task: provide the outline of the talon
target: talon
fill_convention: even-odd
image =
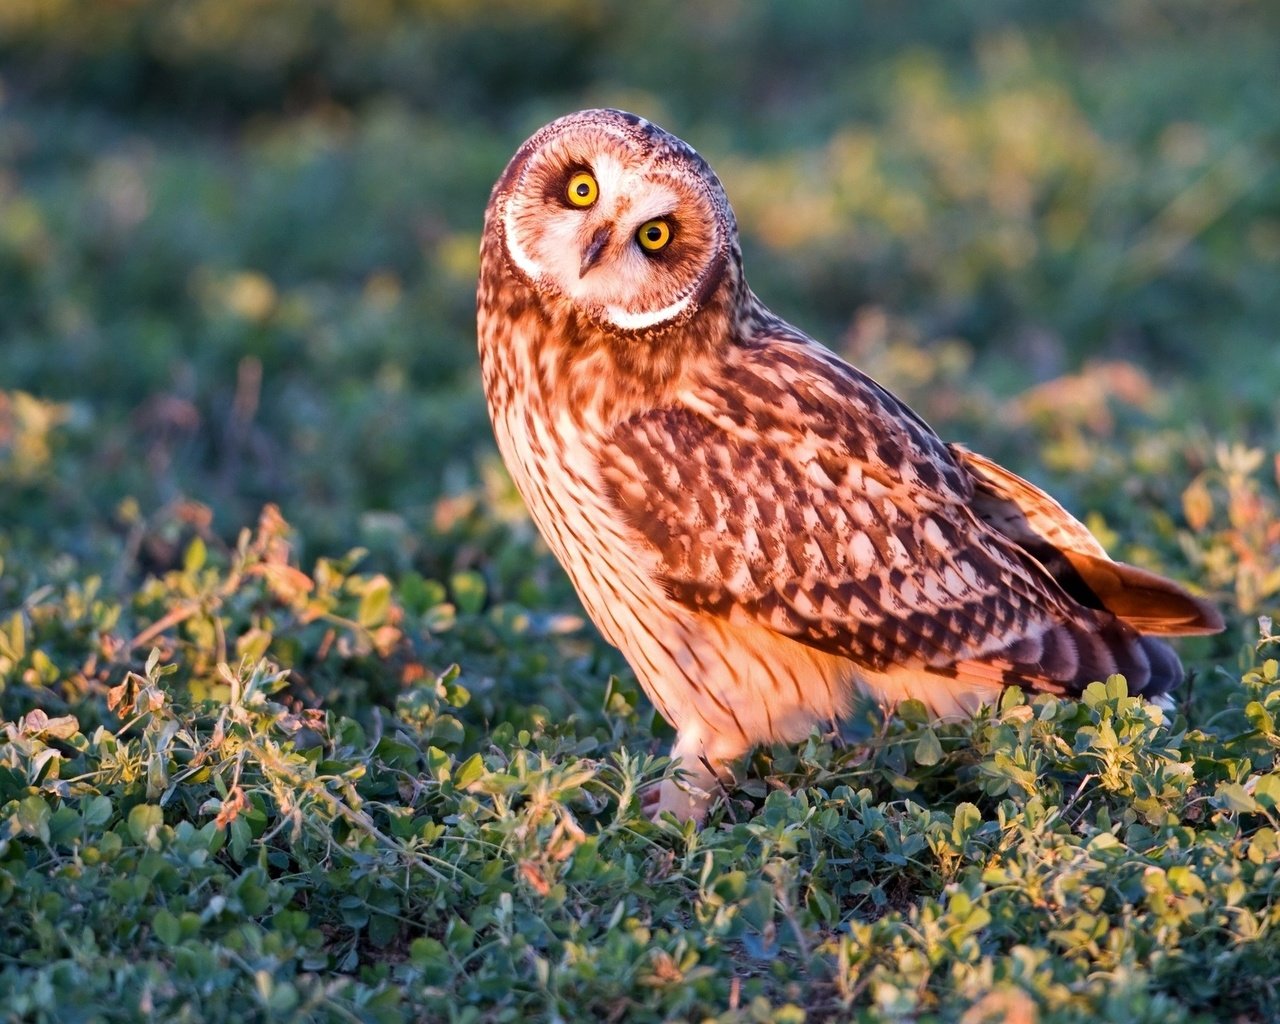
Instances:
[[[664,813],[670,812],[678,821],[693,821],[699,829],[704,825],[708,812],[714,801],[714,794],[686,780],[665,779],[656,790],[657,797],[649,814],[650,820],[658,821]]]

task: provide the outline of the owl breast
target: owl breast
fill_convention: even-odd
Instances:
[[[535,355],[542,329],[534,324],[518,323],[495,326],[494,335],[503,339],[502,345],[482,346],[481,361],[490,414],[500,452],[538,530],[569,575],[595,625],[610,643],[622,647],[628,632],[609,610],[630,605],[650,588],[643,585],[641,574],[652,570],[654,559],[636,550],[635,539],[609,503],[599,480],[596,457],[602,429],[597,414],[573,415],[562,400],[543,386]]]

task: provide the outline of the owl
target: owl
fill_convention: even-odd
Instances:
[[[1223,620],[1207,603],[1159,575],[1111,560],[1087,529],[1044,492],[976,452],[946,442],[892,393],[768,310],[746,283],[734,214],[719,179],[694,149],[639,115],[599,108],[568,115],[542,128],[519,148],[493,189],[485,217],[478,291],[478,341],[484,388],[499,449],[535,524],[566,571],[598,631],[624,654],[649,698],[676,732],[673,754],[682,770],[662,784],[649,808],[700,822],[736,760],[761,742],[793,742],[845,713],[859,691],[889,706],[915,698],[944,720],[971,713],[1009,686],[1068,695],[1118,672],[1133,692],[1157,698],[1181,682],[1181,663],[1161,636],[1218,632]]]

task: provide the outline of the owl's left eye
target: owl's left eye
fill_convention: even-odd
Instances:
[[[595,203],[599,193],[598,184],[593,175],[585,171],[579,171],[570,177],[566,191],[566,197],[572,205],[582,208],[588,207]]]
[[[638,244],[647,252],[658,252],[668,245],[672,236],[671,226],[665,218],[656,218],[643,224],[638,231],[636,236]]]

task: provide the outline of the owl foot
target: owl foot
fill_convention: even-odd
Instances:
[[[665,779],[656,787],[650,789],[642,797],[642,808],[650,820],[658,821],[664,813],[671,813],[679,822],[693,821],[700,829],[705,822],[708,812],[718,797],[727,792],[724,778],[733,779],[726,761],[711,761],[703,752],[692,754],[678,742],[672,753],[678,763],[674,777]]]
[[[713,781],[714,788],[710,791],[687,780],[666,779],[658,786],[648,791],[642,798],[642,808],[649,819],[657,822],[665,813],[671,813],[679,822],[692,821],[701,828],[719,790],[719,782]]]

